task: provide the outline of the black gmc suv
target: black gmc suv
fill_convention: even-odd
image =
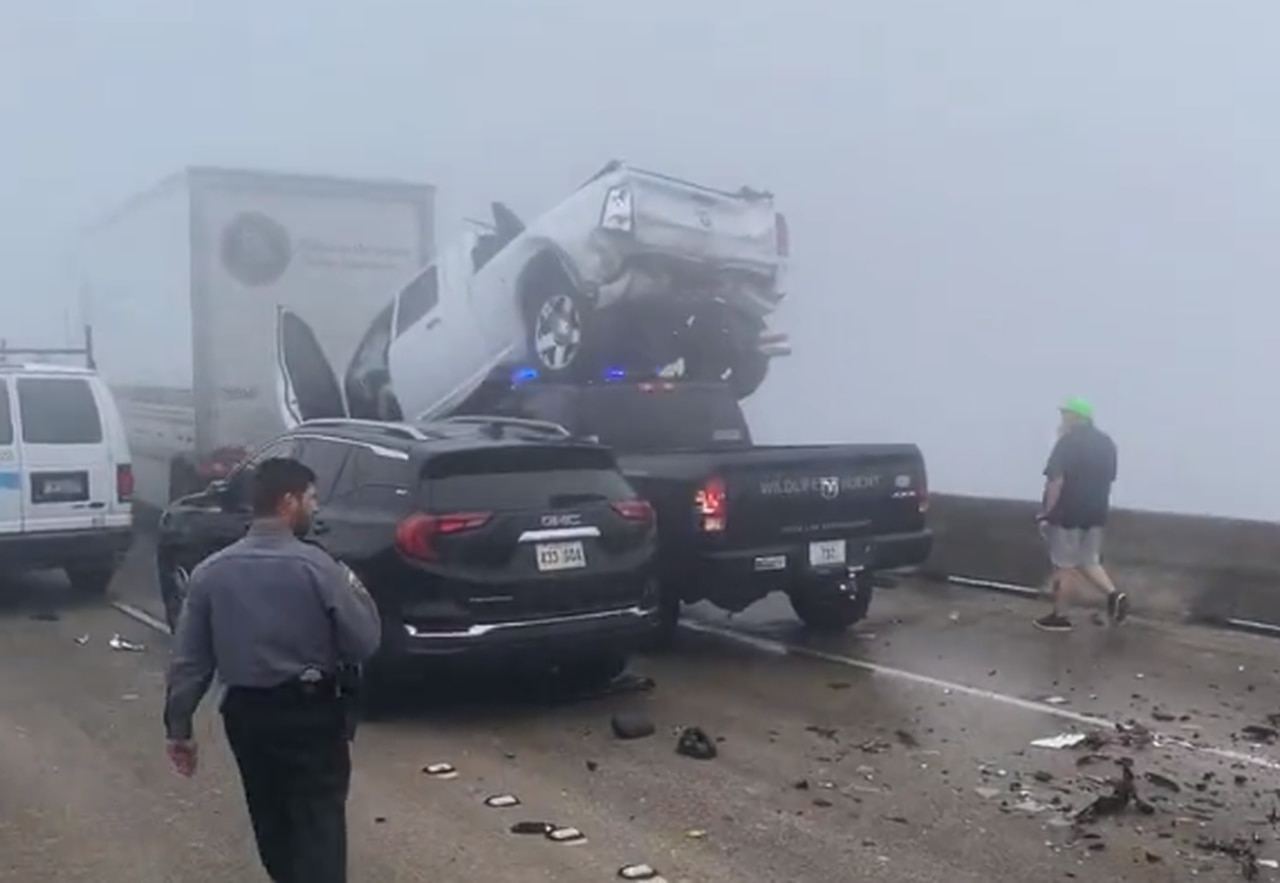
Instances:
[[[775,591],[786,592],[797,615],[810,629],[840,632],[866,616],[877,573],[919,566],[929,557],[933,537],[926,523],[928,492],[924,459],[914,444],[755,445],[734,391],[722,382],[618,381],[586,385],[519,383],[484,405],[493,413],[554,422],[578,437],[588,437],[613,447],[622,474],[657,511],[664,634],[670,636],[678,620],[681,603],[704,601],[738,612]]]
[[[296,457],[315,471],[320,505],[312,538],[358,574],[377,602],[383,618],[383,647],[366,671],[366,687],[390,686],[400,678],[408,657],[518,658],[568,669],[587,680],[606,682],[622,672],[633,649],[651,640],[657,621],[654,512],[619,473],[611,450],[594,443],[568,438],[562,428],[530,421],[460,419],[413,425],[351,420],[312,420],[260,447],[223,480],[172,503],[162,515],[156,554],[161,591],[171,626],[180,612],[187,575],[200,560],[242,537],[251,519],[248,489],[255,463],[273,457]]]

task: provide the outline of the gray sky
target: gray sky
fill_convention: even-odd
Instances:
[[[203,163],[408,177],[441,187],[441,230],[496,197],[533,216],[614,156],[715,184],[772,188],[791,221],[794,266],[789,303],[774,324],[793,333],[797,354],[778,366],[749,409],[761,438],[780,441],[913,440],[923,445],[937,489],[1034,497],[1059,398],[1087,395],[1121,446],[1122,504],[1280,519],[1274,479],[1257,480],[1276,442],[1277,300],[1280,158],[1280,63],[1273,48],[1280,8],[1273,0],[1045,0],[865,0],[745,4],[728,0],[399,2],[120,0],[0,0],[0,202],[0,279],[6,335],[50,340],[62,334],[69,235],[77,225],[180,166]]]

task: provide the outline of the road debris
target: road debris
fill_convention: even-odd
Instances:
[[[631,740],[645,738],[654,735],[656,728],[652,721],[642,715],[635,713],[622,712],[614,715],[611,720],[611,729],[616,737],[623,740]]]
[[[1181,792],[1181,787],[1176,781],[1157,772],[1148,771],[1144,775],[1145,780],[1149,783],[1157,787],[1177,793]]]
[[[145,651],[145,645],[130,641],[122,637],[118,634],[114,634],[109,641],[109,646],[112,650],[126,652],[141,652]]]
[[[696,840],[705,839],[708,835],[708,831],[701,829],[690,829],[685,832],[686,838]]]
[[[1121,774],[1120,778],[1111,780],[1112,791],[1108,794],[1101,795],[1075,814],[1075,819],[1078,824],[1092,823],[1102,817],[1120,814],[1132,805],[1142,813],[1147,815],[1154,813],[1154,807],[1138,795],[1131,762],[1126,759],[1119,762]]]
[[[676,747],[676,753],[682,756],[697,760],[710,760],[718,757],[718,750],[715,744],[705,732],[700,727],[688,727],[680,732]]]
[[[1251,724],[1243,727],[1240,732],[1239,736],[1245,740],[1251,742],[1258,744],[1274,744],[1277,739],[1277,728],[1255,724]]]
[[[458,774],[456,769],[450,763],[433,763],[422,768],[422,772],[431,777],[441,779],[451,779],[456,778]]]
[[[574,827],[564,826],[553,826],[544,834],[547,839],[557,843],[569,845],[579,845],[587,843],[586,835],[580,830]]]
[[[1065,733],[1059,735],[1033,740],[1030,744],[1034,747],[1058,750],[1077,747],[1085,743],[1088,736],[1083,733]]]
[[[630,881],[653,881],[653,883],[662,883],[662,879],[656,869],[646,864],[635,864],[621,867],[616,874],[619,879]]]
[[[74,640],[76,644],[82,646],[86,645],[90,640],[90,636],[86,633],[75,638]]]
[[[510,829],[511,833],[519,835],[545,835],[557,827],[550,823],[542,821],[521,821],[512,825]]]
[[[1229,841],[1209,838],[1200,839],[1196,844],[1197,849],[1203,852],[1223,855],[1238,861],[1241,875],[1245,880],[1254,880],[1258,877],[1261,864],[1257,856],[1255,845],[1244,838],[1237,837]]]
[[[902,746],[910,748],[914,748],[919,746],[919,742],[913,734],[903,729],[897,729],[894,735]]]
[[[833,727],[828,727],[811,724],[805,727],[806,731],[831,741],[838,741],[838,730]]]
[[[891,746],[885,739],[874,738],[858,744],[858,748],[864,753],[869,754],[878,754],[890,750]]]
[[[513,795],[494,795],[485,799],[484,804],[491,808],[507,808],[517,806],[521,803],[519,799]]]
[[[31,620],[43,622],[55,622],[60,621],[61,617],[57,611],[51,610],[39,610],[34,612],[30,616]]]

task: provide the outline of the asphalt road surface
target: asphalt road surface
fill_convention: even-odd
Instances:
[[[1133,622],[1117,630],[1094,626],[1083,613],[1073,635],[1046,635],[1031,630],[1034,603],[966,590],[905,585],[878,595],[870,619],[846,638],[806,644],[782,601],[733,619],[699,612],[679,651],[635,661],[653,687],[573,700],[538,682],[449,682],[418,700],[398,720],[364,726],[358,735],[350,817],[353,881],[588,882],[616,880],[625,865],[649,864],[669,883],[892,881],[1207,880],[1280,879],[1270,862],[1280,858],[1280,774],[1272,741],[1280,707],[1277,645],[1268,639]],[[104,602],[76,602],[52,575],[7,581],[0,589],[0,881],[141,883],[261,880],[238,785],[214,710],[206,708],[197,726],[203,765],[193,781],[174,776],[165,761],[159,714],[169,638]],[[1113,789],[1124,759],[1130,760],[1138,795],[1114,813],[1076,822],[1076,814]],[[150,578],[136,562],[115,587],[117,601],[159,614]],[[695,761],[674,752],[679,729],[698,725],[717,742],[717,758]],[[643,714],[658,728],[650,738],[622,742],[611,733],[610,718],[619,711]],[[510,829],[525,820],[580,828],[588,841],[572,846]],[[1033,739],[1103,730],[1091,744],[1058,749],[1032,747]],[[109,648],[115,633],[146,646],[138,653]],[[433,763],[451,763],[458,775],[443,779],[422,772]],[[491,809],[487,796],[517,796],[519,806]]]

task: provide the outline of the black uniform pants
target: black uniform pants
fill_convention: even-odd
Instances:
[[[347,845],[345,807],[350,783],[351,764],[342,705],[332,692],[305,692],[295,685],[266,690],[229,688],[222,705],[225,730],[240,771],[248,809],[262,863],[274,883],[344,883],[347,879]]]

